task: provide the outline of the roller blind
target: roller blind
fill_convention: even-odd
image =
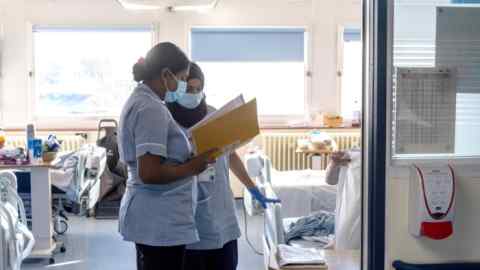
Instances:
[[[480,0],[452,0],[452,3],[459,4],[480,4]]]
[[[191,34],[191,56],[192,60],[202,62],[303,62],[305,53],[305,29],[301,28],[200,28],[193,28]]]
[[[344,31],[343,35],[344,41],[348,42],[351,41],[361,41],[361,33],[360,29],[356,28],[345,28]]]

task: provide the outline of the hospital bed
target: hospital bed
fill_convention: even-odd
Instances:
[[[52,184],[65,193],[65,197],[71,204],[71,212],[81,215],[89,215],[89,211],[94,208],[100,197],[100,189],[101,183],[100,179],[106,167],[107,157],[105,148],[90,144],[81,146],[80,150],[66,154],[58,159],[55,164],[59,169],[51,171],[52,177]]]
[[[293,246],[323,249],[327,246],[325,242],[312,241],[310,237],[302,237],[286,241],[291,224],[301,219],[310,218],[315,213],[325,212],[335,216],[336,235],[332,236],[330,244],[335,240],[335,252],[342,253],[358,252],[360,233],[357,223],[360,219],[360,203],[361,193],[359,189],[361,182],[359,166],[361,160],[358,153],[351,152],[352,160],[349,165],[342,168],[339,177],[339,184],[334,186],[328,185],[325,180],[325,172],[301,171],[278,172],[273,169],[268,158],[260,154],[251,155],[246,158],[248,171],[251,177],[255,177],[256,181],[261,185],[266,196],[270,198],[278,198],[283,202],[279,204],[270,204],[265,211],[265,225],[264,250],[266,263],[278,244],[288,244]],[[250,202],[246,202],[246,206],[255,206]]]
[[[277,171],[272,166],[269,158],[259,153],[249,153],[245,157],[248,172],[251,177],[256,180],[259,186],[270,185],[273,189],[283,205],[282,212],[283,217],[287,218],[305,216],[317,211],[322,211],[334,212],[336,203],[336,187],[327,184],[325,180],[325,171],[311,170]],[[251,215],[261,211],[248,193],[245,193],[244,201],[247,211]]]
[[[53,225],[54,231],[58,234],[64,234],[68,229],[68,217],[63,213],[67,212],[79,215],[88,215],[94,208],[100,197],[100,178],[105,169],[106,163],[106,153],[105,149],[94,145],[84,144],[78,151],[63,153],[51,164],[57,168],[50,170],[50,174],[52,182],[52,201]],[[29,171],[17,170],[14,172],[18,179],[18,191],[24,202],[26,209],[27,217],[31,222],[31,176]]]
[[[10,171],[0,171],[0,270],[20,270],[22,261],[29,256],[32,251],[35,241],[33,236],[27,225],[26,214],[22,201],[17,192],[17,180],[15,175]]]
[[[317,242],[309,241],[301,239],[296,239],[286,242],[286,232],[288,225],[293,219],[293,218],[284,219],[282,215],[282,204],[269,204],[265,210],[264,233],[263,240],[264,266],[266,270],[275,270],[282,269],[278,266],[277,255],[277,247],[281,244],[286,244],[297,247],[317,249],[323,255],[329,270],[361,270],[360,250],[342,250],[324,249],[324,247]],[[275,198],[276,195],[271,186],[266,185],[265,192],[268,197]],[[304,268],[300,267],[294,269],[312,269],[312,266],[304,266]]]

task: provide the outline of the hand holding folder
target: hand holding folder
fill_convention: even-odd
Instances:
[[[201,154],[215,148],[220,150],[214,157],[220,156],[224,151],[238,147],[246,143],[260,133],[257,114],[257,107],[255,99],[247,103],[243,103],[243,97],[239,96],[217,111],[218,113],[196,125],[189,130],[196,150],[196,155]]]

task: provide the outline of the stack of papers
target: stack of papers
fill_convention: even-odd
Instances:
[[[320,251],[312,248],[305,248],[289,246],[290,245],[279,244],[277,254],[278,265],[283,269],[294,269],[298,268],[305,269],[329,269],[325,261],[324,257]]]
[[[214,149],[219,149],[215,156],[218,156],[225,151],[232,150],[248,142],[260,133],[258,121],[256,100],[245,103],[242,94],[226,104],[222,108],[210,114],[191,128],[189,130],[197,154],[201,154]]]

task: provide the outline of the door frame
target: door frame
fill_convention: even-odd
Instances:
[[[382,0],[364,0],[362,4],[363,12],[363,41],[364,45],[363,92],[363,125],[362,132],[363,154],[363,196],[363,234],[362,263],[363,269],[374,270],[381,270],[386,268],[386,245],[385,241],[386,213],[386,173],[387,149],[387,130],[389,126],[387,122],[388,116],[387,106],[388,102],[388,44],[388,31],[389,19],[388,6],[390,1]]]

